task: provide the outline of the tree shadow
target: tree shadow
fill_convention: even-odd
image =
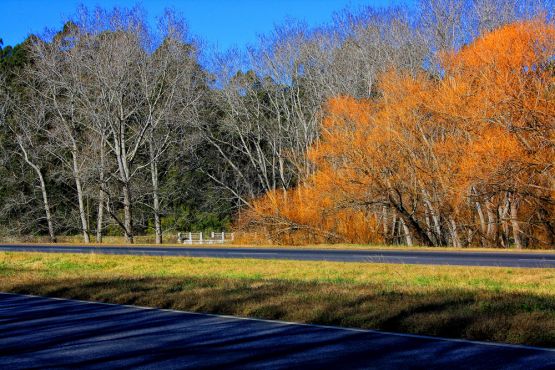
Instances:
[[[11,292],[160,308],[320,324],[375,329],[388,331],[487,341],[493,341],[551,347],[555,347],[555,297],[521,293],[494,292],[485,290],[450,289],[422,292],[384,291],[382,287],[367,285],[357,285],[309,282],[291,282],[283,280],[265,280],[263,282],[238,279],[153,277],[139,278],[115,278],[59,279],[31,281],[11,288]]]

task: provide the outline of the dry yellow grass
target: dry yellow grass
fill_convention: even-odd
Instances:
[[[125,256],[31,253],[0,253],[0,290],[5,291],[187,310],[294,321],[368,328],[453,337],[548,346],[555,346],[555,269],[536,269],[407,265],[295,261]]]

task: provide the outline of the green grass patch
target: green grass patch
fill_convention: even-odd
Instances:
[[[0,252],[0,290],[3,291],[183,310],[352,327],[368,328],[410,333],[555,347],[555,271],[551,269],[528,269],[496,267],[466,267],[272,260],[126,256]]]

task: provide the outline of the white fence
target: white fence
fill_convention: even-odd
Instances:
[[[218,232],[205,233],[201,232],[179,232],[177,239],[179,243],[188,244],[221,244],[231,242],[234,240],[234,233]]]

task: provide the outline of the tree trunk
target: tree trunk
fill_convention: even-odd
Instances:
[[[475,204],[479,219],[480,223],[480,241],[482,246],[486,246],[487,244],[485,237],[487,233],[487,227],[484,214],[481,206],[480,202],[476,201]]]
[[[45,213],[50,240],[52,243],[56,243],[57,241],[53,225],[53,221],[51,213],[47,191],[46,184],[40,168],[30,160],[27,151],[21,142],[18,142],[18,144],[23,153],[24,158],[25,162],[31,166],[37,175],[38,179],[39,179]]]
[[[100,186],[98,204],[97,220],[96,229],[96,243],[102,243],[102,236],[104,217],[104,213],[105,191],[104,187],[105,156],[105,145],[104,141],[105,137],[102,133],[100,143],[100,153],[99,186]]]
[[[393,211],[391,226],[390,230],[391,230],[389,234],[389,238],[391,241],[399,243],[397,239],[398,239],[396,235],[397,223],[397,215],[395,211]]]
[[[76,187],[81,223],[82,232],[85,244],[90,242],[88,222],[86,214],[85,207],[83,199],[83,194],[80,176],[78,165],[77,154],[76,155],[77,148],[75,143],[73,143],[72,153],[73,169],[73,174]]]
[[[498,226],[495,211],[494,213],[493,204],[491,198],[486,200],[486,210],[488,219],[487,234],[488,243],[490,246],[497,247]]]
[[[118,164],[118,170],[122,187],[124,215],[123,229],[126,243],[134,243],[133,236],[132,203],[131,202],[130,177],[129,164],[127,156],[127,152],[125,143],[125,130],[123,120],[120,120],[119,132],[113,133],[114,139],[115,152]]]
[[[433,229],[432,227],[433,233],[431,234],[435,234],[435,241],[437,245],[445,244],[443,240],[441,227],[440,216],[438,212],[436,212],[431,202],[430,197],[428,193],[424,188],[422,191],[424,202],[427,207],[430,214],[432,218],[433,224]]]
[[[513,237],[515,244],[516,248],[521,249],[522,245],[520,234],[521,233],[520,226],[518,220],[518,207],[517,202],[516,195],[512,194],[510,201],[510,219],[513,232]]]
[[[39,178],[43,200],[45,212],[48,228],[50,239],[52,243],[56,243],[57,239],[55,234],[51,212],[49,204],[48,196],[45,182],[42,174],[39,168],[35,166],[35,169]]]
[[[150,161],[151,175],[153,194],[153,207],[154,217],[155,239],[155,244],[162,244],[162,232],[160,216],[159,186],[158,173],[158,168],[156,158],[154,151],[153,143],[149,141],[150,157],[151,155]]]
[[[481,232],[485,235],[487,231],[487,227],[485,219],[481,206],[479,202],[475,202],[477,212],[479,217],[480,223]]]
[[[406,245],[412,247],[413,245],[413,243],[409,228],[407,226],[403,220],[404,219],[400,219],[403,230],[405,238]]]
[[[500,225],[500,242],[504,248],[508,248],[510,245],[509,227],[508,222],[509,217],[508,217],[510,205],[510,200],[509,202],[508,197],[506,194],[504,204],[503,206],[500,205],[497,212],[498,214]]]
[[[417,242],[429,246],[433,246],[434,242],[430,238],[420,224],[408,210],[404,206],[401,199],[399,194],[396,196],[399,197],[399,201],[396,200],[394,195],[390,193],[389,196],[389,201],[392,206],[394,206],[397,211],[401,217],[405,221],[404,223],[417,239]]]
[[[451,216],[450,219],[450,228],[452,243],[454,247],[461,247],[461,243],[456,222],[455,221]]]
[[[103,236],[102,232],[103,226],[104,217],[103,219],[104,207],[104,194],[103,190],[100,190],[99,195],[98,208],[97,215],[96,234],[96,238],[95,238],[97,243],[102,243]]]
[[[424,221],[426,226],[425,232],[429,239],[430,239],[434,244],[436,240],[433,232],[430,220],[429,213],[427,209],[425,209],[424,217]]]
[[[384,239],[387,244],[389,244],[388,233],[388,215],[387,208],[388,207],[384,206],[382,208],[382,215],[383,231]]]
[[[126,244],[127,243],[133,244],[134,240],[133,235],[132,214],[131,195],[129,183],[124,183],[122,187],[123,198],[124,214],[124,230]]]

